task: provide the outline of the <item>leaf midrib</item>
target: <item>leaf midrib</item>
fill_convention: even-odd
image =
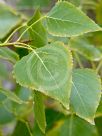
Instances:
[[[86,26],[82,24],[74,21],[67,20],[63,19],[64,20],[61,19],[49,16],[46,16],[46,18],[59,21],[66,22],[67,22],[80,25],[84,26]]]

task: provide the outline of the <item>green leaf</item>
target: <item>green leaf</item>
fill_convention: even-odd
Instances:
[[[32,134],[31,134],[29,126],[27,122],[22,121],[18,121],[14,130],[13,134],[10,136],[32,136]]]
[[[47,43],[47,33],[43,25],[42,26],[42,22],[40,21],[35,24],[34,23],[38,20],[40,19],[41,15],[39,10],[37,10],[31,20],[27,23],[28,27],[32,25],[33,26],[29,28],[31,29],[29,29],[31,41],[32,41],[31,44],[36,47],[40,47],[46,45]]]
[[[58,41],[65,43],[63,44],[68,44],[69,38],[67,37],[59,37],[48,34],[48,42],[50,43]]]
[[[4,37],[7,36],[19,23],[20,25],[21,20],[21,16],[16,13],[9,7],[4,4],[0,3],[0,39],[6,38]]]
[[[3,124],[9,123],[10,122],[14,119],[14,115],[6,110],[3,106],[0,106],[0,125]]]
[[[43,6],[48,6],[50,4],[51,0],[38,0],[36,1],[34,0],[33,4],[35,4],[33,5],[37,7],[38,6],[45,7]]]
[[[58,42],[56,42],[38,49],[34,50],[28,55],[24,57],[19,61],[18,61],[14,67],[14,71],[13,72],[17,82],[21,85],[32,89],[37,90],[57,100],[63,104],[67,109],[69,105],[69,100],[71,89],[72,68],[72,58],[70,50],[62,43]]]
[[[102,25],[102,19],[101,21],[102,16],[101,12],[102,14],[102,1],[99,1],[96,6],[95,11],[96,15],[96,19],[99,24]]]
[[[75,39],[75,37],[71,39],[69,43],[70,48],[74,51],[78,52],[79,53],[83,56],[92,61],[99,61],[102,57],[102,55],[100,51],[94,46],[88,42],[85,38],[81,37],[76,37]]]
[[[34,91],[34,110],[36,122],[37,122],[39,127],[43,133],[45,133],[46,125],[45,111],[44,103],[42,94],[40,92]]]
[[[96,117],[102,116],[102,95],[101,98],[98,108],[97,107]]]
[[[73,71],[73,84],[72,88],[71,97],[70,101],[72,109],[76,112],[76,114],[86,120],[91,123],[93,123],[94,118],[95,114],[96,111],[99,104],[100,99],[101,95],[101,82],[99,77],[98,76],[93,70],[89,69],[77,69]]]
[[[55,125],[55,123],[56,125],[59,120],[61,120],[65,119],[65,118],[64,114],[54,109],[52,109],[48,108],[47,110],[46,108],[46,118],[47,126],[46,131],[48,131],[52,129]]]
[[[19,104],[22,104],[23,102],[16,94],[10,91],[6,91],[1,88],[0,89],[0,93],[4,95],[9,99],[12,101],[13,101]]]
[[[35,122],[37,121],[34,122],[33,132],[33,136],[46,136],[46,134],[42,133],[42,132],[38,126],[39,125]]]
[[[57,123],[58,125],[54,127],[51,131],[48,132],[47,136],[97,136],[97,133],[95,127],[90,124],[87,122],[74,115],[71,115],[67,117],[66,120],[65,120],[61,122],[61,121]]]
[[[102,135],[102,116],[101,116],[97,118],[95,118],[95,124],[98,131],[99,135],[100,136]]]
[[[13,63],[15,63],[18,59],[19,61],[19,57],[17,53],[7,47],[0,47],[0,58],[1,58],[11,61]]]
[[[82,4],[80,3],[84,3],[80,0],[65,0],[68,1],[77,6],[80,6]]]
[[[19,0],[18,2],[18,6],[17,7],[21,9],[27,9],[37,7],[44,7],[49,5],[51,0],[30,0],[30,3],[29,0]]]
[[[63,1],[65,2],[58,2],[52,10],[47,14],[46,21],[48,32],[52,34],[53,35],[57,36],[61,36],[68,37],[81,35],[85,33],[97,31],[101,30],[101,28],[90,19],[81,11],[73,5],[70,3]]]
[[[3,94],[0,92],[0,105],[2,105],[4,101],[4,99],[5,101],[7,97]]]
[[[5,108],[16,116],[16,117],[21,118],[27,116],[31,111],[33,107],[32,105],[34,104],[32,102],[33,98],[31,96],[32,93],[30,92],[33,92],[25,88],[20,87],[22,88],[17,89],[15,93],[16,93],[16,95],[20,98],[18,99],[22,99],[20,100],[24,102],[20,104],[16,102],[9,100],[11,99],[6,99],[3,103]]]
[[[2,80],[6,79],[7,80],[9,76],[9,73],[5,63],[1,60],[0,61],[0,80]]]

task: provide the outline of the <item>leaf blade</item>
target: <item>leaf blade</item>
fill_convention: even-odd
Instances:
[[[19,57],[17,53],[7,47],[0,47],[0,58],[4,58],[3,59],[11,61],[13,63],[15,63],[18,59],[19,61]]]
[[[55,6],[47,15],[46,21],[48,32],[55,36],[61,36],[68,37],[81,35],[85,33],[97,31],[101,30],[101,28],[90,19],[81,11],[73,5],[71,3],[67,2],[63,1],[65,2],[58,2]]]
[[[77,115],[88,121],[88,122],[93,123],[94,118],[95,114],[96,111],[99,104],[99,103],[101,96],[101,83],[99,78],[96,73],[92,70],[86,69],[76,69],[78,70],[74,70],[73,75],[73,84],[72,88],[71,97],[70,101],[72,109],[75,111]]]
[[[28,26],[28,27],[32,25],[32,28],[31,26],[29,30],[30,36],[30,37],[32,41],[31,43],[36,47],[40,47],[43,46],[47,44],[47,33],[42,23],[42,21],[38,21],[35,25],[34,23],[41,18],[41,15],[39,10],[36,10],[35,14],[34,15],[31,20],[29,20],[27,24]]]
[[[22,121],[18,121],[15,128],[14,132],[13,132],[12,136],[17,136],[21,135],[24,136],[22,135],[27,136],[32,136],[31,131],[30,133],[30,129],[27,122]]]
[[[34,91],[34,113],[36,121],[37,122],[39,127],[44,134],[45,132],[46,127],[46,123],[45,110],[44,103],[42,94],[40,92]]]
[[[72,115],[68,115],[70,116],[67,116],[65,120],[60,120],[59,123],[59,127],[58,125],[53,128],[51,129],[53,130],[48,131],[47,136],[53,136],[51,135],[58,136],[76,136],[74,135],[79,136],[83,136],[81,135],[86,136],[97,136],[97,132],[95,127],[84,120],[78,117],[79,116]]]
[[[0,88],[0,93],[4,95],[9,99],[12,101],[13,101],[19,104],[22,104],[23,102],[17,95],[10,91],[4,91],[4,90]]]
[[[19,15],[15,12],[9,7],[4,4],[0,3],[0,10],[1,8],[0,13],[0,40],[5,38],[15,27],[21,23],[21,16]]]
[[[86,58],[92,61],[99,61],[102,57],[102,55],[100,51],[93,45],[88,42],[85,38],[81,37],[77,37],[75,38],[76,37],[72,38],[69,42],[69,45],[72,50],[77,52]]]
[[[37,90],[59,101],[60,102],[67,108],[69,107],[69,98],[71,89],[72,63],[72,58],[70,50],[63,44],[59,42],[56,42],[51,44],[35,50],[27,56],[25,57],[14,66],[14,75],[18,83],[26,87]]]

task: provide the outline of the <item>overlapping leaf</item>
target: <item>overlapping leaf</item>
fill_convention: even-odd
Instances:
[[[102,96],[101,99],[96,113],[96,117],[102,116]]]
[[[12,121],[13,119],[14,121],[14,115],[12,113],[8,112],[9,111],[5,109],[3,105],[2,107],[0,104],[0,125],[8,123]]]
[[[102,116],[101,116],[97,118],[95,118],[95,124],[98,131],[99,136],[101,136],[102,134]]]
[[[74,115],[71,115],[67,117],[66,120],[59,121],[55,127],[51,130],[48,132],[47,136],[97,136],[97,132],[94,126],[93,126],[87,122]]]
[[[23,58],[19,61],[18,61],[14,67],[14,72],[13,72],[17,82],[23,86],[31,88],[39,91],[59,101],[67,108],[68,108],[69,99],[70,95],[71,88],[72,64],[72,59],[71,54],[68,48],[61,43],[60,42],[56,42],[38,49],[34,50],[28,55]]]
[[[45,111],[44,103],[42,94],[40,92],[34,91],[34,110],[36,122],[37,122],[39,127],[42,131],[44,133],[45,133],[46,125]]]
[[[20,136],[18,135],[27,136],[32,136],[32,134],[31,134],[29,126],[27,122],[19,121],[18,121],[14,130],[13,134],[10,136]]]
[[[9,6],[8,8],[5,4],[1,4],[0,2],[0,39],[6,38],[5,37],[8,33],[9,35],[9,33],[13,28],[14,30],[14,27],[18,25],[21,21],[21,19],[20,15],[19,15],[13,11]]]
[[[101,83],[99,77],[94,71],[87,69],[77,69],[73,71],[73,84],[71,94],[71,98],[70,102],[73,110],[75,111],[77,115],[83,118],[91,123],[93,123],[94,118],[95,114],[96,111],[99,104],[100,99],[101,95]]]
[[[9,74],[8,70],[5,64],[1,59],[0,62],[0,80],[7,79]]]
[[[2,94],[12,101],[13,101],[19,104],[22,104],[24,102],[18,97],[17,96],[17,95],[10,91],[6,91],[0,88],[0,93]]]
[[[20,87],[22,88],[16,90],[15,92],[17,96],[20,100],[18,104],[18,102],[13,100],[15,98],[10,99],[8,96],[8,100],[7,98],[3,103],[3,106],[11,113],[12,113],[17,117],[21,118],[25,116],[26,114],[27,116],[30,111],[31,113],[32,107],[32,103],[31,99],[32,101],[31,93],[32,95],[31,91],[25,88]]]
[[[18,8],[23,9],[27,9],[37,7],[44,7],[49,5],[51,0],[30,0],[30,3],[29,0],[19,0],[17,6]]]
[[[46,23],[49,34],[50,32],[53,35],[57,36],[61,36],[68,37],[80,35],[88,32],[92,32],[101,30],[101,28],[90,19],[81,11],[73,5],[70,3],[63,1],[65,2],[58,2],[47,15],[46,19]]]
[[[32,28],[31,26],[29,30],[30,36],[30,37],[32,45],[36,46],[34,47],[39,47],[43,46],[47,44],[47,33],[42,23],[42,21],[38,21],[37,23],[35,22],[41,18],[41,16],[40,12],[41,11],[37,10],[31,20],[27,23],[28,27],[32,25]]]
[[[15,63],[19,58],[18,54],[12,50],[7,47],[0,47],[0,58],[1,58],[11,61],[13,63]]]
[[[85,38],[81,37],[76,37],[75,39],[75,37],[71,39],[69,43],[70,47],[73,51],[75,51],[79,53],[83,56],[92,61],[99,61],[102,57],[102,55],[100,51],[94,46],[89,43]]]

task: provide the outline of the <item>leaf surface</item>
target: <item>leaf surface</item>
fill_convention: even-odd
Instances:
[[[33,42],[31,42],[33,46],[38,47],[39,47],[43,46],[47,44],[47,33],[42,23],[42,21],[38,21],[38,23],[37,20],[39,20],[41,17],[41,15],[39,10],[37,10],[31,20],[27,23],[28,27],[32,25],[32,28],[31,26],[29,30],[31,41]],[[36,21],[37,23],[35,23]]]
[[[19,121],[18,121],[16,125],[15,129],[12,135],[13,136],[21,136],[19,135],[24,136],[32,136],[30,130],[30,129],[27,122]]]
[[[45,132],[46,127],[46,123],[45,110],[44,103],[42,94],[40,92],[34,91],[34,110],[36,122],[37,122],[40,129],[41,129],[44,134]]]
[[[38,49],[34,50],[28,55],[19,61],[18,61],[14,67],[14,72],[13,72],[17,82],[21,85],[27,87],[37,90],[57,100],[63,104],[67,109],[68,107],[68,106],[71,88],[72,69],[72,58],[70,50],[63,44],[59,42],[56,42]]]
[[[22,104],[23,102],[17,95],[10,91],[6,91],[1,88],[0,89],[0,93],[2,94],[12,101],[13,101],[19,104]]]
[[[19,61],[19,57],[17,53],[7,47],[0,47],[0,58],[1,58],[11,61],[13,63],[15,63],[18,59]]]
[[[95,114],[95,113],[99,104],[99,103],[101,96],[101,82],[99,77],[93,70],[85,69],[77,69],[73,71],[73,84],[71,93],[71,97],[70,101],[72,109],[76,112],[76,114],[86,120],[91,123],[95,123],[93,122]]]
[[[61,36],[68,37],[81,35],[85,33],[97,31],[101,30],[101,28],[96,24],[81,11],[73,5],[71,3],[67,2],[63,1],[65,2],[60,2],[56,3],[55,7],[53,7],[51,11],[47,14],[46,23],[49,34],[50,32],[53,35],[57,36]]]
[[[16,13],[9,7],[4,4],[0,3],[0,39],[6,38],[4,37],[7,36],[17,25],[21,22],[21,18],[20,15],[19,15]]]
[[[84,120],[74,115],[71,115],[67,117],[66,120],[59,121],[56,126],[49,131],[47,135],[48,136],[97,136],[97,132],[94,126],[90,124]]]
[[[99,136],[101,136],[102,134],[102,116],[101,116],[97,118],[95,118],[95,124],[98,131]]]
[[[92,61],[99,61],[102,57],[102,55],[100,51],[93,45],[88,42],[85,38],[81,37],[77,37],[75,38],[76,37],[72,38],[69,42],[69,45],[72,50],[78,52],[79,53],[86,58]]]
[[[4,108],[3,104],[2,107],[0,104],[0,125],[6,124],[12,121],[13,119],[14,121],[14,115],[12,113],[8,112],[8,110]]]
[[[17,102],[10,99],[6,99],[3,103],[5,108],[16,116],[16,117],[21,118],[27,116],[31,111],[33,107],[32,104],[33,106],[32,102],[33,100],[32,95],[32,91],[22,87],[20,89],[19,87],[16,91],[15,89],[15,92],[17,96],[21,101],[23,103],[17,103]]]

